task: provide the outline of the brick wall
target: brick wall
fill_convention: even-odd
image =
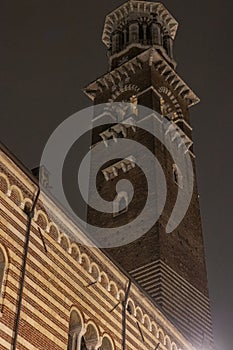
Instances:
[[[113,348],[120,349],[122,338],[122,307],[121,302],[124,298],[128,277],[117,268],[99,249],[85,246],[77,242],[84,238],[83,234],[51,199],[42,193],[37,206],[31,229],[21,313],[19,328],[17,349],[21,350],[30,349],[52,350],[67,349],[70,312],[74,309],[78,310],[83,320],[83,332],[91,324],[96,326],[99,344],[107,336],[111,339]],[[26,228],[28,219],[24,211],[25,204],[34,200],[37,190],[37,186],[26,174],[9,156],[1,151],[0,156],[1,169],[0,178],[0,246],[4,248],[8,258],[7,267],[4,276],[2,292],[0,302],[0,350],[11,349],[14,333],[14,327],[18,302],[20,276],[24,257],[24,248]],[[126,344],[129,349],[138,349],[138,345],[143,346],[137,325],[138,321],[143,332],[147,348],[153,349],[157,343],[161,343],[160,350],[166,350],[177,349],[188,350],[193,348],[134,282],[129,295],[129,303],[131,303],[132,314],[127,313],[127,333]],[[39,232],[40,228],[47,251],[45,250]],[[120,301],[120,305],[113,309]]]

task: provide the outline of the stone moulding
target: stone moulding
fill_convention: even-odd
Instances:
[[[152,65],[158,73],[165,78],[166,81],[173,85],[175,91],[182,99],[186,99],[189,108],[190,107],[198,103],[199,103],[200,99],[196,95],[179,76],[176,72],[163,58],[156,48],[152,47],[125,63],[121,66],[106,74],[96,80],[83,89],[84,93],[92,100],[94,101],[98,94],[103,93],[104,89],[107,89],[117,86],[119,82],[119,73],[124,81],[126,71],[129,78],[132,72],[136,70],[143,70],[143,63],[149,64],[152,68]]]

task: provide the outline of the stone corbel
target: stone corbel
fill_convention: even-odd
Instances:
[[[117,142],[118,136],[118,134],[122,133],[123,137],[127,138],[127,129],[131,128],[134,131],[132,132],[136,132],[136,127],[135,120],[131,117],[124,121],[124,124],[117,124],[115,125],[111,128],[106,130],[100,134],[100,136],[104,142],[105,146],[108,147],[108,142],[106,141],[112,138],[113,138],[114,142]]]
[[[124,162],[122,162],[121,165],[123,172],[126,173],[127,172],[127,168]]]
[[[120,128],[122,133],[125,138],[127,137],[127,130],[125,126],[121,125],[120,124]]]
[[[109,181],[110,179],[110,174],[106,171],[102,171],[104,175],[106,181]]]
[[[113,178],[117,177],[119,175],[119,171],[121,170],[125,173],[130,170],[134,168],[135,168],[135,158],[132,156],[130,156],[112,165],[107,168],[102,170],[102,172],[104,176],[106,181],[108,181]]]
[[[169,134],[167,133],[169,133],[176,130],[176,127],[172,124],[171,123],[165,133],[165,136]]]
[[[188,150],[192,145],[193,143],[191,139],[181,130],[179,126],[174,123],[176,122],[173,122],[168,128],[166,132],[165,131],[165,135],[168,135],[168,133],[171,133],[172,138],[171,140],[172,142],[175,141],[176,138],[179,137],[182,139],[178,146],[179,149],[183,143],[185,144]]]
[[[118,175],[118,171],[117,168],[113,166],[112,169],[112,171],[115,177],[119,176]]]
[[[118,136],[116,131],[115,130],[111,130],[112,135],[114,142],[118,142],[117,141]]]
[[[103,133],[99,135],[102,137],[100,138],[102,138],[104,143],[106,147],[108,147],[107,138],[105,134]]]
[[[175,139],[178,137],[181,137],[180,133],[177,131],[176,132],[175,130],[174,135],[172,138],[172,142],[176,140]],[[182,145],[182,142],[181,143]],[[178,147],[179,147],[179,146],[178,145]]]

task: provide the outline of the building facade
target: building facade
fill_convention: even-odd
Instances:
[[[0,152],[0,344],[0,350],[29,350],[33,349],[50,350],[66,349],[71,350],[115,350],[119,349],[200,350],[213,349],[207,282],[197,189],[195,184],[192,200],[186,216],[176,231],[169,235],[165,233],[164,228],[175,200],[179,183],[179,170],[160,144],[138,130],[131,128],[126,136],[144,144],[155,153],[165,170],[168,180],[169,191],[165,209],[160,219],[148,233],[131,244],[114,249],[103,250],[89,245],[85,232],[78,227],[53,198],[40,188],[35,177],[2,145]],[[194,164],[191,130],[189,122],[189,107],[198,102],[198,98],[176,73],[172,46],[178,24],[162,4],[139,1],[129,1],[106,17],[103,39],[108,48],[110,71],[87,87],[85,91],[95,104],[117,101],[130,101],[132,105],[141,104],[161,113],[164,118],[169,118],[182,132]],[[118,215],[100,215],[89,210],[88,219],[95,224],[118,225],[132,219],[141,209],[144,199],[140,188],[140,201],[133,201],[125,211],[127,199],[123,195],[118,204]],[[126,173],[118,172],[109,182],[114,161],[100,172],[98,183],[100,193],[112,200],[114,186],[120,178],[130,179],[136,186],[142,183],[142,175],[137,167],[130,167]],[[93,133],[93,147],[101,138],[114,137],[103,128]]]
[[[38,185],[35,178],[1,145],[0,160],[1,167],[0,178],[1,218],[0,223],[0,280],[1,284],[0,315],[0,350],[13,349],[16,325],[18,321],[16,349],[70,350],[85,349],[122,349],[122,335],[125,329],[126,349],[150,348],[154,349],[158,343],[161,350],[194,350],[194,348],[158,308],[136,283],[132,283],[127,300],[127,311],[123,306],[126,295],[126,289],[129,283],[129,276],[121,271],[101,250],[85,246],[86,240],[85,236],[50,198],[41,192],[36,206],[30,231],[30,237],[26,265],[26,272],[22,297],[20,317],[17,319],[19,304],[19,297],[22,284],[22,271],[26,255],[25,244],[28,227],[30,212],[38,192]],[[81,343],[84,337],[85,346]],[[84,241],[83,245],[76,241]],[[125,310],[125,325],[123,324]]]

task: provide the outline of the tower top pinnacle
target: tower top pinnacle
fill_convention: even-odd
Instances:
[[[152,15],[158,16],[161,26],[164,27],[172,39],[176,38],[175,37],[178,26],[178,23],[162,3],[158,2],[151,2],[140,0],[130,0],[125,3],[106,16],[102,39],[103,43],[109,48],[111,44],[111,37],[114,31],[130,17],[130,15],[138,15],[138,17],[148,18]]]

